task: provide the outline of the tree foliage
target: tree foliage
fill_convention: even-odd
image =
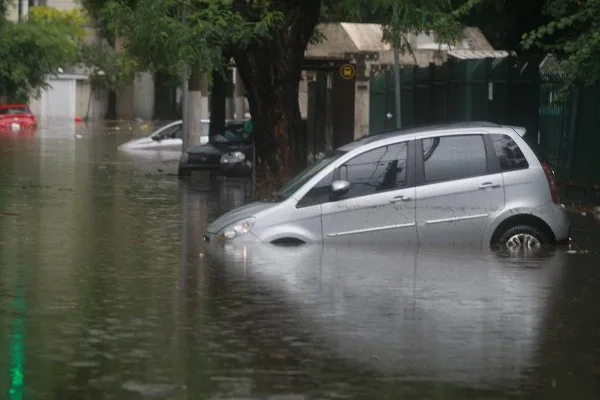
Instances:
[[[78,55],[78,62],[88,69],[90,78],[95,87],[101,87],[106,89],[115,91],[129,84],[133,79],[135,73],[139,68],[136,60],[128,56],[128,54],[116,51],[115,48],[104,41],[91,44],[84,44],[79,48]]]
[[[383,25],[384,31],[384,40],[393,44],[403,51],[411,51],[407,38],[409,33],[433,33],[439,42],[445,44],[454,43],[461,38],[463,30],[462,19],[483,0],[344,0],[340,1],[324,0],[324,12],[321,19],[333,22],[338,21],[379,23]]]
[[[124,49],[135,58],[141,67],[153,71],[161,70],[174,74],[189,74],[192,65],[200,66],[203,71],[209,71],[222,64],[222,55],[224,50],[233,43],[243,43],[250,38],[266,34],[269,26],[278,16],[273,13],[263,15],[259,21],[246,21],[240,14],[233,11],[231,0],[110,0],[95,12],[105,21],[108,28],[117,37],[123,39]]]
[[[7,21],[4,15],[0,16],[0,83],[0,93],[11,100],[26,101],[32,95],[38,95],[41,90],[46,87],[48,77],[57,73],[58,68],[68,68],[77,60],[77,50],[84,31],[83,26],[84,16],[76,12],[64,12],[48,7],[31,7],[29,19],[19,22]]]
[[[557,56],[559,61],[555,72],[562,75],[567,85],[582,82],[589,84],[600,82],[600,20],[598,16],[600,12],[600,0],[547,0],[545,11],[550,21],[523,35],[522,41],[525,48],[531,48],[536,47],[546,52],[553,53]]]
[[[465,24],[478,27],[493,47],[499,50],[512,50],[521,53],[525,51],[536,52],[535,48],[524,49],[521,42],[523,34],[532,30],[550,21],[548,16],[543,13],[546,0],[484,0],[475,5],[471,11],[462,19]]]

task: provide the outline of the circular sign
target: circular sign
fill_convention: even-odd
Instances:
[[[355,68],[353,65],[349,64],[345,64],[340,67],[340,74],[342,78],[347,79],[353,79],[355,75]]]

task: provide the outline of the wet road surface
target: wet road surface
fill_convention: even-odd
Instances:
[[[599,242],[598,223],[589,217],[574,216],[576,244],[590,253],[555,252],[533,259],[510,258],[499,254],[458,249],[416,249],[306,246],[302,249],[250,247],[207,252],[201,240],[205,223],[248,199],[249,186],[240,180],[179,182],[175,176],[178,153],[118,154],[116,146],[138,134],[139,124],[86,128],[54,121],[30,137],[0,137],[0,399],[364,399],[597,399],[600,395],[600,258],[593,248]]]

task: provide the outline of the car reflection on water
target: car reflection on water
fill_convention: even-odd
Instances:
[[[336,355],[387,374],[400,375],[409,380],[445,381],[470,386],[517,385],[529,368],[534,366],[540,333],[551,293],[563,274],[567,259],[565,252],[551,252],[537,257],[519,258],[492,252],[458,249],[400,249],[396,247],[327,246],[311,245],[300,247],[285,247],[261,244],[240,246],[208,247],[208,253],[222,263],[228,274],[252,282],[279,297],[295,311],[294,323],[309,329],[315,340],[320,340]]]

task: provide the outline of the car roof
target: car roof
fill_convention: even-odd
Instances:
[[[505,129],[510,129],[521,136],[525,135],[525,128],[518,126],[506,125],[502,125],[486,121],[472,121],[467,122],[460,122],[440,124],[433,124],[401,129],[397,129],[385,131],[373,134],[368,134],[340,148],[340,150],[347,151],[369,144],[395,138],[401,136],[407,139],[415,139],[424,136],[443,133],[453,133],[457,131],[462,131],[465,133],[483,133],[487,130],[493,129],[495,131]]]

